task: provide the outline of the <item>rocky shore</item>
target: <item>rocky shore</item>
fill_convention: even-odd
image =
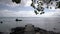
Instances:
[[[27,25],[24,27],[19,27],[13,28],[11,29],[11,33],[9,34],[60,34],[60,33],[52,32],[54,31],[49,31],[42,29],[38,27],[34,27],[34,25]]]

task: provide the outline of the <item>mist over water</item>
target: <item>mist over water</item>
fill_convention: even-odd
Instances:
[[[27,24],[32,24],[36,27],[40,27],[41,28],[49,31],[60,32],[60,18],[58,17],[44,17],[46,18],[42,17],[0,17],[0,21],[3,21],[2,25],[0,22],[0,32],[10,32],[11,28],[18,27],[23,27]],[[15,21],[16,18],[23,20],[21,21]],[[55,28],[56,28],[56,30],[52,29]]]

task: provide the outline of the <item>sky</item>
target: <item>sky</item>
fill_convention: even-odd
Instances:
[[[21,3],[19,4],[13,3],[12,0],[0,0],[0,17],[60,17],[60,9],[55,9],[54,10],[54,5],[52,5],[53,8],[51,9],[44,8],[46,9],[44,9],[45,13],[41,15],[40,14],[36,15],[34,12],[34,8],[30,6],[30,5],[32,1],[30,0],[21,0]],[[45,5],[43,6],[45,7]]]

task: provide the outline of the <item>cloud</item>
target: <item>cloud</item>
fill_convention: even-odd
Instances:
[[[55,13],[51,16],[55,16],[60,17],[60,9],[56,9],[58,10],[55,10]]]
[[[24,0],[25,4],[25,6],[30,6],[32,2],[31,0]]]
[[[15,16],[15,12],[8,10],[0,10],[0,17],[10,17]]]
[[[35,13],[31,11],[17,11],[19,12],[8,10],[0,10],[0,17],[32,17]]]
[[[34,12],[35,11],[20,11],[16,12],[9,10],[0,10],[0,17],[47,17],[52,15],[51,13],[50,15],[51,11],[50,13],[46,13],[42,15],[38,14],[37,16]]]
[[[15,12],[17,11],[5,10],[0,10],[0,17],[60,17],[60,9],[55,9],[57,10],[52,10],[48,12],[43,13],[45,14],[40,15],[40,14],[37,15],[33,12],[35,11],[19,11]]]
[[[0,10],[0,18],[2,15],[3,17],[53,17],[53,16],[58,16],[58,17],[60,16],[60,9],[54,9],[54,6],[56,4],[52,5],[53,8],[52,8],[52,10],[51,9],[48,9],[46,10],[46,5],[44,4],[44,6],[43,6],[45,8],[45,13],[41,15],[39,14],[38,15],[35,14],[33,10],[26,11],[26,10],[24,11],[19,10],[19,11],[16,12],[16,11],[12,11],[7,9],[7,10]],[[12,0],[0,0],[0,4],[6,5],[6,6],[9,6],[9,7],[24,6],[24,7],[30,6],[31,3],[31,0],[21,0],[21,3],[19,4],[13,3]],[[29,8],[26,8],[26,9],[29,9]],[[25,8],[23,9],[24,10]],[[48,11],[46,12],[46,11]],[[21,9],[22,9],[22,8]],[[17,9],[16,10],[17,10]]]
[[[31,0],[21,0],[21,3],[19,4],[13,3],[12,0],[0,0],[0,4],[1,4],[12,7],[21,6],[30,6],[31,2]]]
[[[2,4],[8,6],[13,6],[11,7],[19,6],[17,4],[12,2],[12,0],[0,0],[0,4]]]

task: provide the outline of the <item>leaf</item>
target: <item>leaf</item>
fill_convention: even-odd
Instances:
[[[33,3],[31,5],[35,10],[35,7]]]
[[[34,11],[37,16],[38,13],[35,9]]]
[[[60,8],[60,1],[58,4],[58,8]]]
[[[46,12],[42,12],[39,14],[44,14]]]

